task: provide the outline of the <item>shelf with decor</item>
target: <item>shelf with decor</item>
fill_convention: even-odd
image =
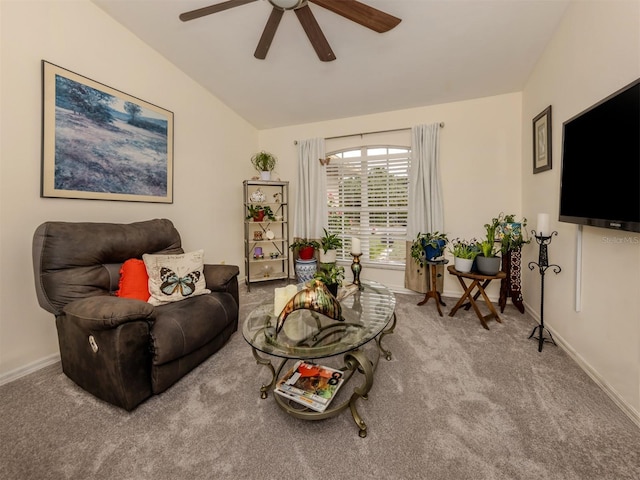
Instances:
[[[244,205],[245,209],[244,232],[245,282],[250,290],[251,283],[273,280],[288,280],[290,276],[289,255],[289,238],[288,181],[278,181],[244,180],[243,185]]]

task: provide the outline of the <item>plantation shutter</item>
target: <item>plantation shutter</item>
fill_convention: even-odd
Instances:
[[[330,163],[326,166],[329,231],[338,234],[343,240],[343,250],[337,253],[339,259],[350,260],[351,238],[356,237],[360,239],[363,254],[360,261],[377,264],[403,266],[405,262],[405,247],[408,207],[408,174],[410,162],[410,149],[406,147],[382,146],[367,146],[330,153]]]

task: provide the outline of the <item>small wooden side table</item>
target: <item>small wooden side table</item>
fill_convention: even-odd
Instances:
[[[466,273],[455,270],[454,266],[450,266],[446,269],[457,278],[462,287],[464,292],[462,296],[448,315],[452,318],[459,308],[463,306],[467,309],[472,306],[484,329],[490,330],[486,321],[495,318],[497,322],[501,323],[501,319],[491,301],[486,294],[485,289],[492,280],[506,278],[506,272],[500,271],[495,275],[487,275],[476,272],[472,272]],[[483,315],[475,301],[481,295],[490,312],[490,315]],[[472,281],[468,287],[463,279],[468,279]],[[474,290],[478,291],[473,295]],[[464,302],[468,299],[468,302]]]
[[[434,298],[436,302],[437,309],[440,316],[442,317],[443,315],[440,305],[445,306],[447,305],[442,301],[440,292],[438,292],[437,287],[437,267],[443,265],[447,264],[450,260],[445,259],[437,261],[427,260],[425,261],[430,271],[430,290],[426,292],[424,299],[416,305],[421,306],[427,302],[429,298]]]

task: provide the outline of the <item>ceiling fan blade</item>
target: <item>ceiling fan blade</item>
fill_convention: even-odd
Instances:
[[[302,7],[294,10],[303,28],[318,56],[321,61],[333,61],[336,57],[324,35],[311,10],[307,3]]]
[[[386,13],[355,0],[309,0],[309,1],[379,33],[383,33],[392,29],[400,23],[401,19]]]
[[[204,16],[222,11],[256,1],[258,0],[230,0],[206,7],[183,13],[179,15],[179,19],[183,21],[187,21],[199,18]]]
[[[254,57],[260,59],[265,59],[275,35],[277,29],[284,13],[284,10],[280,9],[274,7],[268,19],[256,49],[254,53]]]

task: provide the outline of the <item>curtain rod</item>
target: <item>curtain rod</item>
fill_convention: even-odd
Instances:
[[[361,136],[375,134],[387,133],[403,131],[409,130],[412,128],[401,128],[397,129],[383,130],[377,131],[363,132],[359,133],[343,135],[339,136],[327,137],[324,139],[327,140],[345,138],[357,136]],[[445,124],[444,122],[440,122],[439,125],[440,128],[444,128]],[[294,145],[298,144],[298,140],[294,140]]]

